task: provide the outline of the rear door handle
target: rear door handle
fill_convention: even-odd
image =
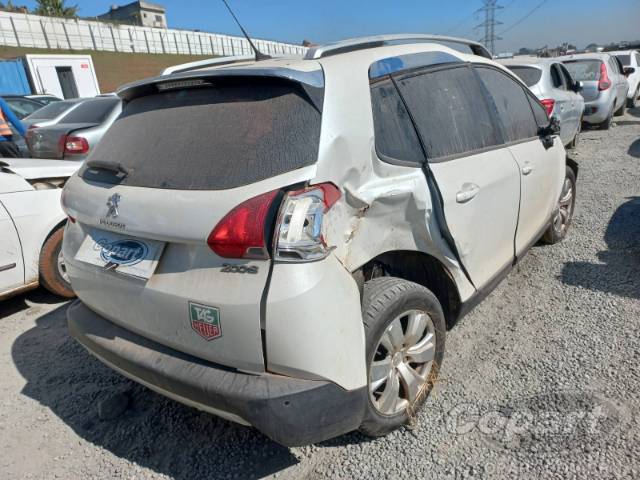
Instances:
[[[456,193],[456,199],[457,203],[465,203],[471,200],[479,193],[480,189],[478,185],[471,183],[464,183],[461,190]]]

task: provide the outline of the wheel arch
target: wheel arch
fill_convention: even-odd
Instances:
[[[571,158],[567,156],[566,159],[566,165],[570,167],[573,171],[577,181],[579,169],[579,166],[577,162]]]
[[[427,288],[436,296],[442,307],[445,316],[446,324],[448,328],[454,325],[460,315],[462,304],[459,291],[452,274],[438,259],[431,255],[420,251],[395,250],[381,253],[357,269],[353,274],[360,287],[361,293],[365,281],[381,276],[393,276],[414,282]]]

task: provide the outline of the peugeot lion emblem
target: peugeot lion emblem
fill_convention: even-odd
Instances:
[[[106,215],[107,218],[111,217],[114,218],[118,217],[119,213],[118,210],[119,202],[122,196],[118,193],[115,193],[109,197],[106,204],[108,207],[108,211]]]

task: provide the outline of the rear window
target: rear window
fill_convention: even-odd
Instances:
[[[137,98],[128,103],[121,114],[91,155],[91,159],[120,163],[130,171],[121,181],[109,174],[110,179],[99,179],[134,186],[170,189],[215,190],[238,187],[317,163],[321,123],[320,107],[316,106],[302,87],[295,83],[277,79],[242,79],[219,80],[216,87],[168,91]],[[98,179],[91,168],[82,172],[85,179]]]
[[[74,102],[58,101],[51,103],[37,111],[32,114],[28,119],[39,120],[51,120],[57,117],[77,103],[78,102]]]
[[[102,123],[113,110],[114,107],[120,102],[120,98],[95,98],[97,99],[88,100],[84,102],[61,119],[59,123],[64,124],[89,123]]]
[[[537,84],[540,80],[542,76],[542,71],[539,69],[534,67],[520,66],[508,66],[507,68],[517,75],[529,88]]]
[[[563,62],[569,72],[576,81],[598,81],[600,78],[600,66],[602,62],[598,60],[575,60],[571,61],[567,61]]]
[[[629,55],[616,55],[616,56],[623,66],[630,66],[631,62],[631,56]]]

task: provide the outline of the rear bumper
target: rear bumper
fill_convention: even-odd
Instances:
[[[95,313],[78,300],[69,307],[67,315],[70,334],[100,360],[128,377],[176,400],[239,422],[250,424],[275,441],[286,446],[301,446],[322,441],[356,429],[361,423],[367,398],[366,387],[350,391],[345,390],[331,382],[304,380],[274,375],[252,375],[228,369],[168,348],[131,332],[112,323]]]

